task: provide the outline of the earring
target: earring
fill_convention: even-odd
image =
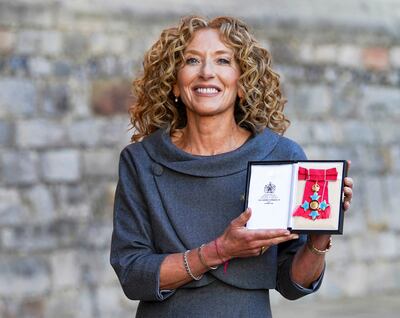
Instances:
[[[179,97],[175,96],[175,100],[174,100],[176,104],[178,102],[178,98]]]

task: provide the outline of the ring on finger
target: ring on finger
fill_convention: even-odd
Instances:
[[[260,250],[260,254],[258,255],[263,255],[267,249],[267,247],[266,246],[262,246]]]

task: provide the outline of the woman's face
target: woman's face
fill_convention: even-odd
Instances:
[[[237,96],[241,94],[238,88],[238,80],[241,73],[240,68],[234,57],[234,52],[221,41],[219,31],[212,29],[202,29],[195,32],[184,53],[184,66],[178,71],[177,78],[177,82],[173,88],[174,95],[181,98],[186,107],[188,116],[192,115],[207,116],[213,116],[229,112],[234,112],[234,107]]]

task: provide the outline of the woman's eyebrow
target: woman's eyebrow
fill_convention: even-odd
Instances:
[[[199,51],[194,49],[189,49],[184,52],[185,54],[189,54],[202,55],[202,52]],[[224,50],[218,50],[213,53],[218,55],[220,54],[224,54],[233,55],[233,52],[232,51]]]

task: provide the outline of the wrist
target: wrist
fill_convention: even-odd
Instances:
[[[221,262],[222,263],[224,263],[230,259],[230,258],[232,258],[227,255],[226,254],[223,247],[223,243],[222,245],[221,242],[220,238],[218,238],[214,240],[214,244],[216,252],[217,255]]]
[[[323,255],[325,254],[331,249],[332,245],[332,240],[331,236],[328,235],[318,239],[314,239],[310,236],[309,235],[307,239],[306,245],[309,251],[316,255]]]

